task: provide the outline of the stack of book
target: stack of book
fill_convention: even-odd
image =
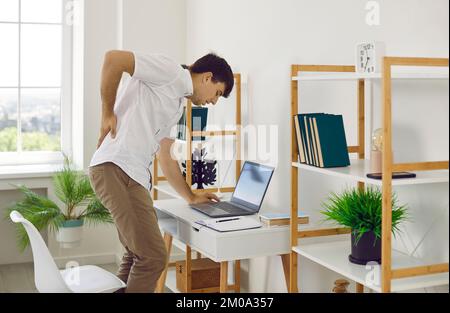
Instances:
[[[345,167],[350,165],[350,162],[344,124],[342,115],[336,115],[321,113],[314,113],[312,114],[300,114],[294,117],[294,122],[296,130],[296,134],[300,163],[323,168]]]
[[[206,130],[208,114],[208,108],[192,107],[192,132],[200,131],[204,131]],[[184,112],[177,126],[177,139],[185,141],[186,139],[186,129],[187,131],[186,123],[187,109],[185,106]],[[207,139],[204,137],[193,137],[193,141],[204,141]]]
[[[261,213],[259,216],[261,222],[268,226],[279,226],[290,225],[290,216],[289,214],[277,213]],[[298,217],[298,224],[309,224],[309,217],[310,216],[305,213],[301,212],[299,212]]]

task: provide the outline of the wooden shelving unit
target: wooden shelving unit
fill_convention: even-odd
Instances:
[[[241,135],[242,113],[242,104],[241,100],[242,94],[242,83],[241,74],[238,73],[234,74],[236,95],[236,116],[235,118],[236,130],[230,130],[208,131],[203,132],[199,131],[191,132],[192,126],[192,102],[188,100],[187,107],[187,118],[186,141],[180,142],[187,145],[186,158],[186,173],[187,171],[186,180],[187,184],[192,188],[192,160],[193,144],[195,143],[192,139],[195,137],[216,137],[233,136],[235,137],[236,157],[236,182],[239,177],[242,163],[241,160]],[[153,164],[153,173],[152,177],[153,191],[153,200],[157,200],[160,192],[162,192],[172,197],[177,197],[176,192],[167,184],[159,184],[162,182],[168,182],[165,176],[159,176],[158,165],[158,160],[156,157]],[[194,193],[202,193],[215,192],[230,193],[234,191],[235,187],[225,187],[221,188],[212,188],[200,190],[193,190]],[[181,144],[178,139],[176,144]]]
[[[400,164],[394,164],[392,158],[392,79],[448,79],[449,59],[415,58],[403,58],[385,57],[382,74],[357,74],[354,66],[316,65],[292,65],[291,74],[291,133],[291,227],[290,225],[292,251],[290,257],[290,292],[298,292],[297,272],[298,268],[297,257],[301,255],[356,282],[358,292],[364,292],[364,287],[380,292],[395,292],[448,284],[449,263],[435,264],[426,264],[420,260],[392,250],[392,206],[391,199],[393,186],[438,183],[447,183],[449,179],[449,161]],[[348,261],[350,247],[349,229],[341,228],[321,229],[314,231],[293,227],[292,222],[298,213],[299,197],[298,193],[299,181],[299,169],[358,182],[358,188],[364,188],[366,183],[382,187],[383,197],[382,228],[382,264],[379,269],[378,284],[373,284],[366,280],[367,270],[365,266],[358,266]],[[334,81],[356,80],[358,95],[358,146],[347,147],[350,154],[358,154],[358,160],[352,160],[351,167],[335,169],[322,169],[298,163],[298,157],[295,126],[292,118],[299,113],[298,88],[301,81]],[[365,80],[381,80],[383,91],[382,103],[383,117],[383,181],[369,179],[365,176],[369,171],[369,163],[365,158]],[[299,244],[299,238],[323,237],[341,234],[342,240],[310,244]],[[398,181],[392,181],[392,173],[400,171],[419,171],[417,178]],[[415,71],[399,71],[398,67],[414,67]],[[426,71],[417,71],[416,68],[427,68]]]

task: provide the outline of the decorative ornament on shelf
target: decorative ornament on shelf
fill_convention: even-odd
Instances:
[[[385,55],[386,48],[384,42],[365,42],[357,44],[356,49],[356,68],[357,72],[371,74],[376,73],[380,73],[383,65],[383,59]]]
[[[372,150],[375,151],[382,151],[383,139],[383,129],[379,128],[374,131],[372,137]]]
[[[201,149],[196,148],[192,156],[192,185],[197,184],[197,189],[201,190],[205,189],[205,186],[213,185],[216,181],[216,176],[217,172],[216,167],[218,161],[206,159],[207,154],[205,148]],[[182,162],[183,171],[183,175],[186,179],[186,162]]]
[[[383,138],[383,129],[379,128],[373,132],[372,138],[371,153],[371,172],[374,173],[382,173],[382,160]]]
[[[349,281],[348,281],[344,279],[340,279],[335,281],[335,286],[332,291],[334,292],[332,293],[348,293],[348,291],[347,289],[350,284]]]

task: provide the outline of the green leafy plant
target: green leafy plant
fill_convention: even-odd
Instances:
[[[320,212],[326,216],[326,221],[334,221],[341,225],[352,229],[353,234],[357,236],[355,244],[357,244],[364,234],[371,231],[375,234],[376,238],[381,239],[382,215],[382,192],[375,188],[368,188],[366,189],[353,189],[344,191],[341,195],[333,193],[323,205],[325,210]],[[395,232],[399,232],[399,224],[407,219],[407,207],[398,205],[397,198],[395,194],[392,199],[392,230],[395,237]]]
[[[57,198],[64,204],[64,208],[60,208],[56,203],[45,197],[39,195],[24,186],[15,186],[21,191],[24,196],[23,200],[15,203],[6,210],[5,218],[9,220],[9,216],[12,211],[18,211],[40,231],[47,228],[52,232],[56,232],[63,227],[66,221],[77,220],[82,220],[84,224],[93,225],[93,226],[104,223],[109,224],[113,223],[110,213],[101,203],[96,196],[90,184],[88,177],[81,172],[74,170],[72,164],[66,156],[63,169],[53,175],[53,184]],[[18,243],[19,248],[23,251],[29,244],[29,240],[26,232],[24,228],[21,224],[16,224]]]

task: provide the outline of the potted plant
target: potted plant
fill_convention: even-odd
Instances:
[[[9,218],[9,214],[13,211],[18,211],[40,231],[47,228],[56,234],[57,241],[65,248],[70,248],[78,246],[81,240],[83,224],[94,225],[105,223],[114,223],[109,212],[96,197],[89,180],[87,176],[73,168],[69,159],[66,156],[63,169],[54,174],[53,181],[56,197],[65,205],[61,209],[56,203],[45,197],[39,195],[24,186],[15,186],[25,195],[23,200],[15,203],[6,210],[6,218]],[[17,228],[18,240],[19,248],[23,251],[29,244],[29,240],[25,230],[21,224],[15,224]]]
[[[350,262],[357,264],[365,265],[369,262],[373,261],[381,264],[381,238],[382,216],[382,192],[374,188],[366,189],[353,189],[344,191],[342,194],[338,195],[334,193],[329,197],[328,201],[323,204],[325,210],[321,212],[326,216],[326,221],[333,221],[343,226],[351,228],[351,254],[349,257]],[[396,196],[392,197],[392,229],[394,236],[399,230],[399,224],[407,218],[407,213],[406,206],[398,206]]]

